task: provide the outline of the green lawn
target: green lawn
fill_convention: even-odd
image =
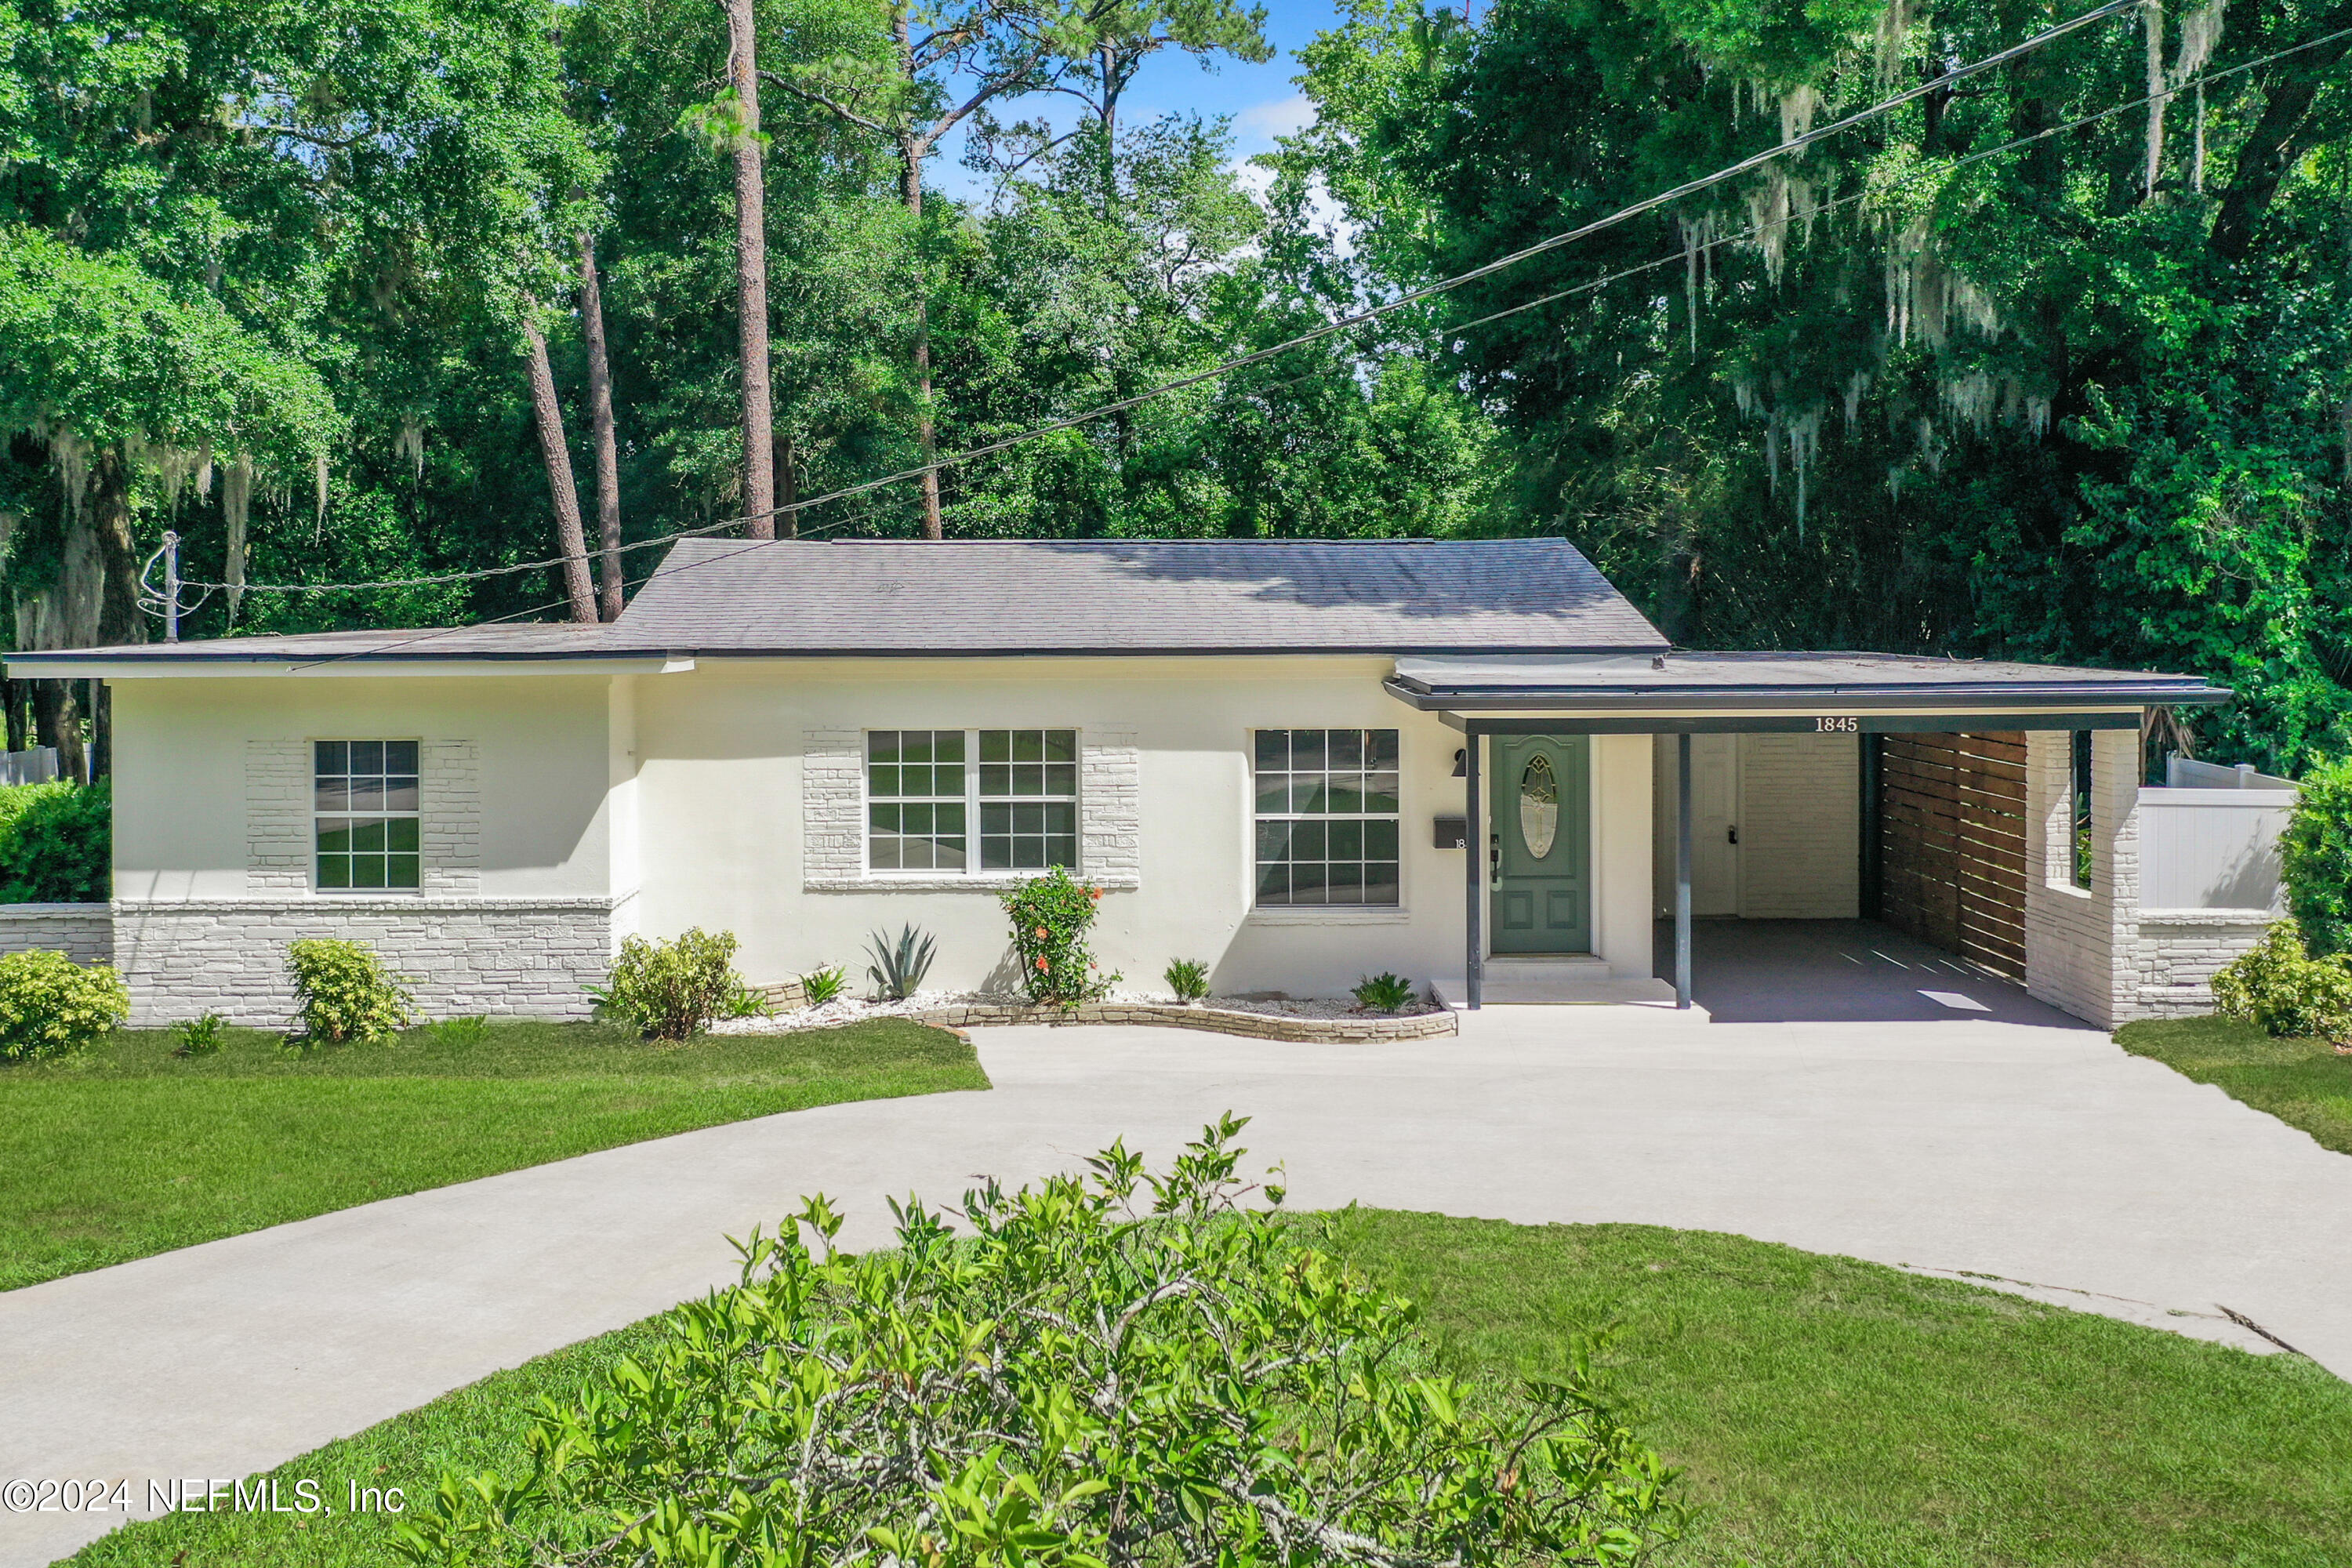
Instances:
[[[2305,1131],[2331,1151],[2352,1154],[2352,1056],[2338,1055],[2327,1042],[2309,1039],[2274,1039],[2254,1025],[2217,1017],[2129,1023],[2116,1032],[2116,1041],[2128,1052],[2163,1062],[2189,1079],[2216,1086],[2233,1098]]]
[[[218,1056],[182,1059],[168,1031],[120,1031],[79,1058],[0,1069],[0,1289],[8,1289],[337,1209],[684,1131],[811,1106],[989,1086],[972,1051],[950,1033],[893,1019],[771,1037],[710,1037],[676,1047],[646,1043],[620,1029],[591,1024],[497,1023],[472,1044],[427,1026],[388,1045],[289,1053],[272,1033],[233,1029]]]
[[[1686,1471],[1686,1491],[1705,1508],[1695,1536],[1666,1554],[1668,1563],[1812,1568],[1925,1568],[1928,1565],[2306,1565],[2352,1562],[2352,1390],[2299,1357],[2262,1357],[1937,1279],[1726,1236],[1622,1226],[1528,1227],[1421,1215],[1358,1211],[1325,1218],[1333,1246],[1421,1302],[1443,1357],[1475,1378],[1558,1367],[1572,1332],[1617,1322],[1616,1379],[1643,1433]],[[286,1465],[282,1489],[310,1478],[332,1500],[351,1484],[428,1489],[442,1469],[517,1468],[518,1439],[538,1394],[568,1397],[592,1372],[647,1342],[645,1324],[530,1363]],[[189,1514],[129,1528],[72,1560],[117,1568],[272,1568],[393,1563],[380,1518]]]

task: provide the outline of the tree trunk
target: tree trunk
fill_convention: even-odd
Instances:
[[[39,743],[57,748],[58,777],[79,782],[85,773],[85,752],[81,731],[81,716],[73,681],[46,679],[34,682],[34,699]]]
[[[111,730],[110,689],[103,680],[93,679],[89,682],[92,742],[89,768],[89,782],[93,783],[111,775]]]
[[[2276,65],[2258,79],[2263,111],[2237,154],[2234,176],[2221,197],[2211,233],[2211,247],[2220,257],[2235,262],[2250,251],[2255,233],[2285,177],[2315,145],[2322,128],[2313,125],[2312,112],[2322,88],[2333,82],[2346,54],[2352,53],[2352,40],[2340,39]],[[2313,26],[2317,29],[2336,29],[2352,25],[2352,5],[2338,5]]]
[[[763,159],[760,142],[755,22],[752,0],[723,0],[730,35],[729,80],[741,114],[733,149],[736,207],[743,474],[743,511],[751,539],[774,538],[774,500],[772,442],[772,414],[769,361],[764,218]]]
[[[16,679],[0,679],[0,707],[5,707],[5,745],[8,752],[17,752],[27,749],[26,719],[24,710],[26,683]]]
[[[102,582],[97,622],[97,641],[102,645],[142,643],[148,640],[145,616],[138,605],[140,565],[131,514],[130,466],[112,446],[92,454],[83,513],[102,564]]]
[[[922,199],[920,167],[924,148],[912,139],[902,141],[902,200],[917,228],[918,260],[915,336],[913,356],[917,382],[919,450],[925,465],[921,479],[922,521],[924,537],[934,542],[944,538],[938,468],[931,464],[936,453],[936,429],[932,405],[932,384],[928,307],[928,270],[919,260]]]
[[[794,444],[790,435],[780,431],[776,437],[774,450],[774,469],[777,495],[780,537],[793,538],[798,536],[796,508],[797,499],[797,482],[794,468]]]
[[[525,319],[524,329],[529,343],[530,384],[537,430],[551,488],[566,589],[573,621],[594,625],[598,618],[596,603],[589,574],[583,526],[568,447],[565,437],[545,340],[536,324]]]
[[[579,237],[582,285],[581,305],[587,357],[588,388],[600,535],[600,616],[607,622],[617,618],[624,606],[624,582],[617,479],[617,458],[608,358],[593,236],[583,231]]]

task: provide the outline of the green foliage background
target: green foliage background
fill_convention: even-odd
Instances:
[[[2204,753],[2286,770],[2340,742],[2352,673],[2352,81],[2344,38],[2268,58],[2352,25],[2352,0],[2235,0],[2174,10],[2158,37],[2164,139],[2148,179],[2149,69],[2139,15],[2111,20],[1744,179],[1356,330],[944,476],[950,536],[1569,534],[1681,642],[1717,647],[1868,647],[2188,669],[2235,685],[2243,700],[2199,724]],[[559,15],[505,0],[329,0],[306,7],[200,0],[0,1],[0,558],[16,647],[137,638],[136,563],[172,525],[194,578],[226,575],[232,468],[250,466],[249,573],[256,581],[340,582],[512,564],[554,552],[519,348],[526,319],[548,331],[583,486],[589,471],[575,265],[580,234],[596,242],[613,359],[624,523],[634,540],[726,519],[739,502],[732,185],[707,130],[725,55],[720,15],[687,0],[583,0]],[[1476,13],[1360,0],[1297,58],[1318,120],[1244,180],[1216,119],[1114,119],[1102,62],[1177,47],[1209,58],[1263,48],[1248,14],[1202,5],[974,3],[967,65],[1035,44],[1046,63],[981,116],[964,156],[990,195],[907,204],[894,127],[935,121],[961,79],[905,71],[877,0],[767,0],[759,7],[778,458],[800,498],[908,468],[919,459],[915,337],[929,333],[940,448],[961,449],[1169,382],[1507,253],[2032,33],[2052,13],[2014,0],[1939,12],[1870,0],[1503,0]],[[191,633],[451,622],[529,611],[562,597],[548,573],[465,584],[279,597],[213,594]],[[919,527],[915,487],[900,484],[799,515],[807,532],[905,536]],[[1039,113],[1050,79],[1088,105],[1060,141]],[[870,125],[824,109],[824,93],[854,99]]]
[[[110,787],[103,779],[88,788],[65,782],[0,787],[0,902],[107,902],[111,891]]]

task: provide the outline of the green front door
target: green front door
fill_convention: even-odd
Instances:
[[[1492,742],[1492,818],[1496,849],[1492,899],[1493,951],[1498,954],[1582,953],[1591,952],[1589,805],[1589,738],[1581,736],[1496,736]]]

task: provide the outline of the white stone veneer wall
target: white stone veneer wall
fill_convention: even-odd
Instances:
[[[2130,949],[2135,982],[2130,1016],[2140,1017],[2199,1016],[2214,1011],[2210,983],[2213,973],[2251,949],[2278,916],[2268,910],[2152,910],[2140,911],[2137,932]]]
[[[110,962],[113,955],[112,927],[110,905],[91,903],[28,903],[0,906],[0,954],[45,949],[63,952],[76,963],[88,964]]]
[[[2027,797],[2026,939],[2028,991],[2036,997],[2091,1023],[2111,1027],[2130,1016],[2127,1001],[2137,988],[2130,969],[2131,933],[2137,927],[2138,871],[2137,800],[2140,763],[2137,731],[2093,731],[2092,802],[2093,886],[2082,889],[2072,885],[2072,740],[2069,731],[2027,731]]]
[[[2141,756],[2137,731],[2111,730],[2093,732],[2093,886],[2085,890],[2071,885],[2071,737],[2063,731],[2028,731],[2027,979],[2032,994],[2084,1020],[2110,1028],[2137,1018],[2194,1016],[2211,1012],[2210,975],[2256,942],[2273,916],[2252,910],[2143,910],[2140,905],[2139,803]]]
[[[802,793],[803,888],[809,891],[870,892],[881,889],[966,891],[1016,885],[1036,873],[1009,872],[998,875],[866,873],[864,864],[864,731],[811,728],[803,732]],[[1111,890],[1133,890],[1140,887],[1139,752],[1133,731],[1094,727],[1080,731],[1080,878]]]
[[[295,1004],[285,966],[287,944],[299,938],[341,938],[365,942],[412,985],[419,1010],[427,1019],[473,1014],[562,1018],[586,1016],[593,1005],[586,987],[603,983],[614,942],[613,897],[482,897],[482,790],[480,744],[469,736],[425,736],[420,742],[421,889],[412,893],[319,893],[310,889],[312,742],[303,738],[249,738],[244,754],[245,897],[117,900],[112,907],[111,952],[131,994],[133,1025],[159,1024],[214,1012],[236,1024],[277,1028],[289,1023]]]
[[[299,938],[337,937],[366,942],[413,986],[419,1010],[427,1019],[474,1014],[557,1018],[584,1018],[593,1006],[586,987],[603,983],[610,961],[613,904],[610,899],[453,899],[436,897],[303,897],[115,904],[113,950],[133,999],[132,1024],[156,1025],[214,1012],[235,1023],[267,1027],[286,1026],[295,1005],[284,963],[287,944]]]

